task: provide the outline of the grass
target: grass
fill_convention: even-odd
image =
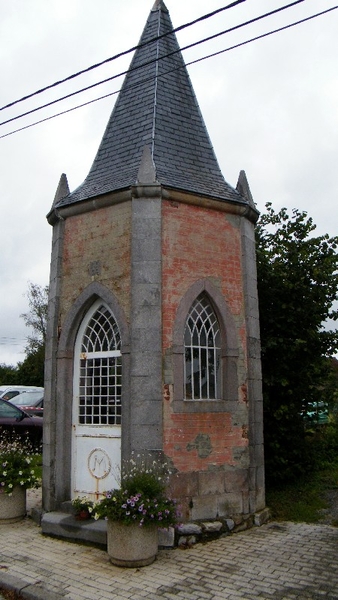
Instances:
[[[324,495],[326,490],[338,489],[338,462],[310,475],[307,475],[291,484],[279,489],[268,489],[266,493],[266,502],[271,512],[272,520],[314,523],[318,522],[322,516],[319,510],[328,508]],[[335,522],[334,525],[338,526],[338,522]]]

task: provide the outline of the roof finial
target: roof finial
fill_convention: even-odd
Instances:
[[[67,178],[66,174],[63,173],[60,178],[58,186],[55,195],[53,203],[54,207],[58,202],[64,198],[69,195],[70,192]]]
[[[152,9],[152,12],[159,10],[163,10],[166,12],[168,12],[168,10],[165,5],[163,1],[164,0],[155,0],[155,2]]]
[[[254,207],[256,206],[252,196],[248,181],[244,170],[241,170],[239,176],[236,188],[239,193],[247,200],[250,205]]]
[[[137,178],[137,183],[142,184],[152,184],[156,182],[156,170],[152,155],[149,146],[145,144],[143,151],[140,165]]]

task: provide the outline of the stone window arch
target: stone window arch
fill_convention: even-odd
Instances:
[[[218,288],[206,278],[196,282],[191,286],[182,299],[178,308],[174,325],[172,355],[173,408],[174,412],[220,412],[225,410],[225,403],[238,401],[238,367],[239,349],[236,324],[224,297]],[[200,394],[195,394],[189,386],[187,374],[190,367],[192,378],[194,370],[189,363],[188,347],[191,358],[194,348],[194,340],[198,350],[204,350],[198,356],[199,366],[196,365],[196,378],[200,387]],[[208,361],[205,357],[208,351],[208,345],[203,345],[207,330],[211,331],[210,348],[213,354],[212,363],[209,367],[209,378],[211,370],[215,368],[214,381],[211,385],[204,381],[206,374],[199,371],[200,367],[208,369]],[[197,330],[201,333],[199,340]],[[204,358],[200,359],[204,352]]]
[[[187,316],[184,334],[184,400],[216,400],[221,398],[221,335],[220,326],[216,315],[207,295],[203,292],[194,301]]]

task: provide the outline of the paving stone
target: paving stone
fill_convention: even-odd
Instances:
[[[100,549],[47,537],[41,534],[41,528],[29,518],[18,523],[1,526],[0,565],[0,584],[10,583],[12,589],[20,590],[25,600],[107,600],[118,598],[122,600],[155,600],[179,598],[186,600],[252,600],[256,598],[282,600],[318,600],[322,597],[332,600],[338,600],[338,529],[330,526],[287,523],[271,523],[186,549],[160,550],[157,560],[151,565],[142,569],[121,569],[111,564],[105,551]]]

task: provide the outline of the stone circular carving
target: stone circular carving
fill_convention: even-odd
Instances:
[[[101,448],[94,448],[90,453],[88,457],[88,468],[90,473],[94,478],[99,479],[103,479],[108,476],[111,470],[111,462],[109,457],[107,453]]]

